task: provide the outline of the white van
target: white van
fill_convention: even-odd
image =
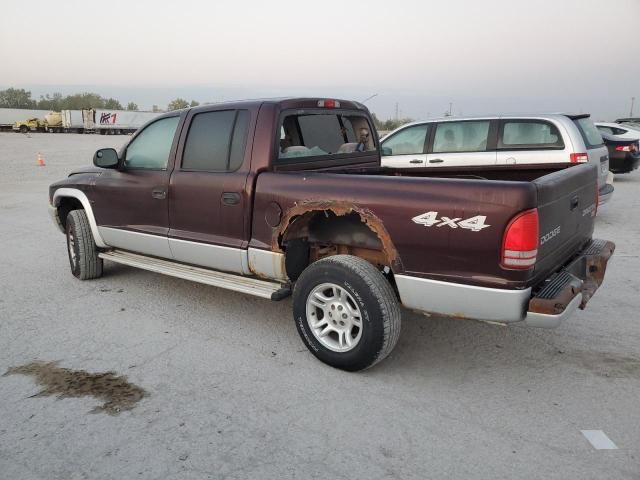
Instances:
[[[612,185],[607,183],[609,156],[598,129],[594,125],[589,114],[574,115],[556,114],[486,117],[453,117],[409,123],[390,133],[381,140],[382,166],[401,169],[420,167],[436,168],[441,167],[460,168],[464,170],[476,170],[482,166],[518,164],[543,165],[549,163],[579,163],[592,162],[599,167],[599,184],[600,204],[605,204],[610,199],[614,189]]]

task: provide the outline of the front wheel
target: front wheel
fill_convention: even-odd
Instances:
[[[383,359],[392,351],[399,337],[401,325],[401,312],[394,290],[382,273],[366,260],[348,255],[335,255],[316,262],[305,269],[297,281],[293,295],[294,317],[298,331],[307,348],[320,360],[334,367],[349,371],[359,371],[370,367]]]
[[[66,224],[66,234],[68,255],[72,274],[78,279],[83,280],[98,278],[102,276],[103,270],[103,261],[98,255],[98,251],[91,230],[87,215],[84,210],[74,210],[68,213]]]

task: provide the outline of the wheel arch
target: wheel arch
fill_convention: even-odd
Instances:
[[[78,189],[72,188],[59,188],[54,194],[52,203],[57,212],[58,217],[61,225],[65,228],[66,217],[70,211],[81,208],[85,210],[95,242],[98,247],[105,248],[109,246],[103,240],[100,234],[91,205],[85,193]]]
[[[283,218],[273,236],[273,250],[285,254],[285,269],[289,278],[295,280],[308,265],[321,258],[339,254],[348,254],[362,258],[379,267],[387,267],[389,275],[403,271],[402,262],[388,232],[379,218],[370,211],[345,202],[322,201],[301,203],[290,209]]]

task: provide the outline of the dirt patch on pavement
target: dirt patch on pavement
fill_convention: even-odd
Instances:
[[[60,398],[91,396],[106,402],[104,404],[93,409],[92,413],[104,412],[114,416],[124,410],[128,410],[134,407],[137,402],[147,395],[144,389],[128,382],[126,376],[117,376],[114,372],[96,373],[59,367],[57,362],[33,362],[25,365],[9,368],[3,376],[20,374],[34,377],[37,384],[45,388],[32,397],[56,395]]]

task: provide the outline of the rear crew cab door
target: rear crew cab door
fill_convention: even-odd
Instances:
[[[402,129],[394,133],[385,139],[381,144],[381,163],[383,167],[400,168],[408,168],[423,167],[427,166],[426,161],[426,148],[432,128],[431,124],[425,123],[426,124],[412,125]]]
[[[249,208],[246,187],[250,158],[250,149],[246,148],[249,131],[255,129],[255,119],[250,110],[238,109],[212,109],[190,111],[183,129],[176,158],[176,165],[169,183],[169,244],[175,260],[186,263],[229,272],[246,273],[246,248],[248,232],[245,227],[245,216]]]
[[[520,164],[568,163],[570,159],[569,151],[558,126],[548,120],[536,119],[509,118],[499,120],[497,143],[497,164]]]
[[[427,162],[428,167],[478,167],[494,165],[496,161],[495,140],[495,122],[488,119],[449,121],[436,123],[428,151]]]

